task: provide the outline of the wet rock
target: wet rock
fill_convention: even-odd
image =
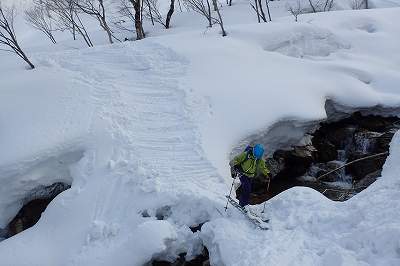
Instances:
[[[380,116],[372,115],[363,116],[360,112],[356,112],[352,115],[352,119],[356,121],[359,126],[366,129],[370,131],[380,132],[384,132],[391,128],[395,123],[399,121],[399,118],[395,117],[384,117]]]
[[[311,177],[312,176],[318,178],[331,171],[343,166],[344,163],[339,161],[330,161],[325,164],[321,163],[316,164],[311,167],[309,172]],[[328,175],[327,175],[320,179],[321,181],[330,182],[341,181],[344,177],[345,173],[344,172],[344,167],[342,171],[336,171]]]
[[[379,176],[380,178],[382,171],[381,169],[367,175],[354,185],[355,190],[356,190],[359,192],[366,188],[376,181]]]
[[[31,201],[25,205],[23,207],[19,212],[15,218],[10,222],[8,227],[10,236],[17,234],[28,228],[32,227],[40,218],[42,213],[46,208],[52,199],[37,199]]]
[[[377,153],[381,153],[389,150],[390,144],[391,141],[395,133],[398,129],[392,129],[387,132],[386,132],[377,138],[376,137],[375,144],[375,150]]]
[[[319,145],[327,145],[324,143],[328,143],[334,146],[336,150],[339,149],[344,149],[347,144],[349,140],[351,140],[357,128],[357,126],[349,123],[349,118],[341,121],[330,123],[321,123],[319,128],[315,133],[314,131],[312,142],[317,150],[321,150],[322,147]],[[335,159],[337,158],[332,158]]]
[[[318,141],[320,142],[315,142],[314,146],[317,150],[315,157],[316,157],[316,162],[321,162],[321,163],[330,161],[334,160],[338,157],[337,150],[336,146],[328,141]]]
[[[284,161],[283,159],[278,161],[277,159],[271,158],[267,158],[266,161],[266,165],[270,171],[270,172],[272,176],[276,176],[279,172],[283,170],[284,166]]]
[[[162,207],[157,209],[156,212],[155,216],[157,219],[158,220],[166,220],[170,215],[171,217],[172,211],[170,206],[164,206]]]
[[[267,162],[273,177],[269,191],[265,190],[266,185],[261,182],[252,182],[253,188],[250,201],[253,204],[257,204],[295,186],[306,186],[314,188],[333,200],[346,200],[352,196],[374,182],[379,175],[384,164],[387,156],[376,157],[351,164],[323,178],[322,183],[317,181],[318,177],[349,162],[372,155],[389,151],[390,143],[396,131],[400,129],[399,117],[388,117],[369,115],[362,115],[359,111],[350,115],[343,113],[340,120],[332,122],[321,122],[314,132],[306,132],[306,136],[312,134],[311,142],[304,143],[304,146],[297,146],[287,150],[276,150],[272,158],[268,158]],[[344,187],[333,188],[328,185],[335,186],[339,185]],[[354,183],[358,187],[353,187]]]
[[[205,223],[201,223],[198,225],[191,226],[189,227],[192,232],[194,233],[200,231],[201,231],[201,229],[204,224]]]
[[[210,266],[209,254],[208,249],[204,247],[202,254],[201,254],[197,256],[193,259],[188,261],[186,259],[186,254],[184,253],[180,254],[177,260],[173,262],[158,260],[154,260],[151,262],[144,265],[147,266],[197,266]]]
[[[346,166],[346,173],[350,174],[353,178],[355,180],[360,180],[362,179],[369,174],[377,171],[382,169],[388,155],[385,156],[377,157],[369,159],[366,159],[350,165]],[[349,161],[353,161],[368,156],[360,152],[356,153],[352,153],[349,157]]]
[[[313,161],[313,152],[310,147],[297,147],[292,150],[284,151],[286,150],[279,150],[273,154],[274,159],[282,164],[281,167],[282,170],[276,176],[282,176],[286,178],[292,178],[300,176],[305,174],[311,165]]]
[[[363,130],[363,131],[356,132],[354,135],[352,144],[349,149],[348,154],[350,157],[353,153],[370,154],[376,152],[376,151],[375,147],[377,138],[382,137],[383,133],[368,131]]]
[[[141,212],[141,216],[145,218],[151,217],[151,215],[150,215],[148,210],[146,209]]]
[[[62,183],[56,183],[52,185],[45,187],[40,187],[30,193],[31,194],[27,197],[31,200],[26,203],[8,225],[6,230],[7,232],[7,237],[10,237],[23,231],[31,227],[37,223],[48,205],[56,196],[70,187],[70,185]]]

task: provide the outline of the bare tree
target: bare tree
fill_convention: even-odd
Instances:
[[[296,22],[298,21],[298,17],[299,15],[304,13],[304,10],[301,4],[301,0],[298,0],[294,3],[288,4],[287,6],[288,10],[294,17]]]
[[[143,27],[143,18],[142,14],[143,8],[143,0],[129,0],[131,3],[133,7],[134,13],[134,19],[135,27],[137,38],[137,40],[141,40],[141,39],[145,38],[145,35]]]
[[[145,5],[146,3],[147,10],[145,10],[145,16],[149,18],[150,18],[151,22],[153,26],[155,25],[153,13],[153,9],[151,5],[151,1],[153,0],[145,0]],[[158,5],[157,7],[157,12],[158,10]],[[156,1],[158,0],[154,0]]]
[[[158,0],[144,0],[145,6],[145,16],[150,19],[154,26],[154,22],[158,23],[165,27],[167,29],[171,28],[170,27],[170,22],[175,9],[175,0],[170,0],[170,5],[169,10],[165,19],[159,10],[159,4]]]
[[[212,0],[213,2],[214,9],[217,13],[218,17],[218,19],[214,19],[217,24],[219,24],[222,32],[222,36],[226,36],[227,34],[225,30],[223,21],[217,2],[217,0]]]
[[[78,33],[84,40],[88,47],[93,47],[93,44],[87,31],[81,19],[78,7],[74,4],[76,0],[43,0],[49,10],[55,14],[55,20],[58,24],[61,30],[66,30],[70,31],[74,39],[76,39],[76,33]]]
[[[170,5],[169,10],[167,14],[166,21],[166,29],[170,28],[170,22],[175,9],[175,0],[170,0]]]
[[[151,21],[154,26],[154,22],[155,22],[162,25],[163,27],[167,28],[166,21],[159,10],[159,5],[158,0],[144,0],[145,7],[144,12],[145,17],[146,17],[151,20]]]
[[[250,5],[255,12],[257,16],[258,23],[262,22],[261,21],[262,18],[263,22],[267,22],[268,21],[265,13],[262,0],[254,0],[254,5],[251,0],[250,3],[249,1]],[[269,4],[269,0],[265,0],[265,4],[267,9],[269,22],[270,21],[272,21],[270,13]]]
[[[256,13],[258,22],[259,23],[261,22],[261,18],[264,22],[268,22],[267,21],[263,8],[261,0],[254,0],[254,5],[251,1],[250,4],[251,6]]]
[[[333,8],[334,0],[325,0],[325,4],[323,9],[324,13],[325,11],[329,11]]]
[[[192,10],[196,12],[202,16],[207,19],[208,23],[208,27],[210,27],[211,28],[213,24],[213,20],[211,11],[211,7],[209,1],[210,0],[184,0],[184,5],[185,5],[187,9]]]
[[[351,4],[352,9],[357,10],[366,8],[367,10],[368,8],[368,0],[352,0]]]
[[[269,0],[265,0],[265,2],[267,9],[269,19],[270,23],[272,21],[269,7]]]
[[[83,13],[87,14],[97,19],[99,23],[101,28],[107,33],[108,39],[111,44],[113,43],[113,38],[118,39],[114,36],[112,31],[108,24],[106,16],[106,10],[104,4],[104,0],[73,0],[75,6],[80,9]]]
[[[208,27],[212,27],[213,24],[217,24],[221,26],[222,36],[226,36],[227,35],[224,27],[223,19],[218,6],[217,0],[210,0],[212,1],[213,9],[216,13],[217,14],[217,18],[213,17],[209,0],[184,0],[185,5],[188,10],[192,10],[196,12],[208,20]]]
[[[254,6],[253,3],[250,2],[250,4],[253,9],[256,13],[258,22],[259,23],[261,22],[260,18],[260,14],[258,5],[258,1],[256,0],[254,0]]]
[[[311,8],[313,13],[316,13],[317,12],[313,2],[312,0],[308,0],[309,2],[309,4]]]
[[[36,68],[26,55],[20,46],[18,42],[16,37],[16,33],[14,27],[14,21],[16,14],[14,8],[3,8],[1,1],[0,2],[0,50],[10,52],[15,54],[24,60],[28,64],[31,69]]]
[[[54,27],[50,12],[46,6],[39,0],[40,1],[36,0],[34,2],[34,6],[31,8],[25,11],[25,20],[32,26],[46,35],[52,42],[52,43],[56,44],[56,40],[53,34],[57,29]]]
[[[308,0],[309,5],[311,9],[307,11],[314,13],[330,11],[332,9],[334,2],[334,0]],[[304,11],[306,11],[305,8]]]
[[[118,12],[119,16],[115,18],[114,19],[113,23],[115,27],[122,31],[135,32],[133,28],[126,26],[127,22],[127,20],[131,23],[127,24],[134,25],[135,23],[135,19],[133,7],[131,4],[130,0],[120,0],[120,3],[118,7]]]

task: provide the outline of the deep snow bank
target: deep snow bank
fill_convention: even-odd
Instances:
[[[267,203],[267,212],[271,219],[271,230],[263,234],[255,233],[244,220],[239,223],[224,219],[217,219],[203,226],[202,237],[210,251],[211,263],[215,265],[263,265],[267,263],[273,265],[398,265],[400,261],[400,227],[399,223],[400,203],[399,159],[400,153],[400,131],[393,139],[390,151],[390,155],[383,169],[382,177],[362,193],[343,203],[332,202],[314,190],[307,188],[293,188],[277,196]]]
[[[399,218],[397,184],[392,177],[399,140],[393,142],[391,159],[386,165],[382,180],[345,204],[332,203],[311,189],[291,189],[270,202],[271,230],[261,234],[232,209],[224,219],[214,208],[222,208],[229,178],[227,164],[230,151],[245,137],[264,130],[279,120],[290,118],[303,121],[320,119],[326,116],[324,104],[327,97],[349,106],[399,105],[400,57],[398,53],[400,30],[396,22],[399,8],[361,12],[340,12],[304,16],[296,29],[303,29],[300,37],[292,38],[294,24],[290,18],[265,25],[231,27],[228,38],[222,38],[213,30],[206,33],[191,32],[148,39],[138,42],[62,52],[42,52],[34,54],[39,69],[22,75],[15,67],[0,74],[2,79],[8,77],[6,87],[1,87],[0,109],[7,115],[0,118],[5,134],[0,135],[4,149],[0,150],[1,183],[23,173],[37,162],[74,150],[84,151],[83,159],[68,166],[73,186],[55,199],[34,227],[0,243],[0,259],[10,265],[141,265],[156,257],[173,258],[185,251],[190,256],[200,252],[199,246],[204,240],[215,264],[238,265],[292,264],[307,265],[336,263],[349,264],[378,264],[383,256],[382,264],[398,263],[398,236]],[[208,220],[201,234],[193,234],[188,227]],[[157,221],[156,213],[165,209],[164,221]],[[11,214],[3,207],[0,212],[5,221]],[[46,73],[54,73],[56,78],[46,80]],[[20,194],[21,185],[9,188]],[[286,51],[301,51],[298,57]],[[267,49],[272,42],[275,49]],[[17,99],[20,105],[11,104]]]
[[[185,79],[191,105],[195,107],[193,114],[199,122],[203,146],[207,156],[214,164],[223,176],[228,176],[227,154],[244,136],[265,131],[276,121],[292,119],[302,121],[325,119],[324,101],[329,98],[348,106],[357,107],[372,106],[378,104],[389,107],[398,105],[400,101],[398,92],[400,56],[396,51],[400,41],[397,36],[400,32],[398,25],[393,21],[400,9],[383,9],[356,12],[346,11],[302,16],[301,23],[296,24],[289,18],[281,18],[279,22],[273,23],[230,27],[228,38],[221,38],[213,32],[207,34],[187,33],[180,39],[179,35],[156,38],[157,42],[167,45],[190,59],[190,71]],[[372,24],[376,29],[372,34],[368,31]]]

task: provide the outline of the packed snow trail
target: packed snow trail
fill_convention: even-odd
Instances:
[[[15,262],[15,265],[61,265],[51,259],[64,252],[69,265],[110,265],[111,261],[119,265],[139,265],[150,260],[154,253],[166,252],[167,247],[163,244],[166,239],[177,239],[175,228],[171,225],[157,236],[147,236],[153,229],[141,236],[151,238],[149,247],[135,244],[138,240],[135,227],[145,221],[139,214],[147,208],[151,213],[164,206],[170,206],[172,213],[168,214],[172,222],[179,220],[180,225],[187,235],[188,226],[207,220],[215,213],[215,199],[220,198],[222,206],[227,187],[211,164],[204,158],[195,129],[187,113],[184,91],[179,88],[179,77],[184,74],[187,62],[171,50],[149,41],[143,44],[116,45],[105,49],[97,48],[53,54],[40,54],[41,67],[55,68],[74,77],[70,82],[71,86],[85,87],[91,91],[92,119],[88,132],[89,147],[79,165],[74,168],[72,189],[62,194],[62,201],[68,202],[64,210],[49,208],[34,230],[28,230],[17,236],[1,243],[2,259]],[[25,252],[23,257],[16,256],[15,252],[4,252],[12,248],[23,235],[25,240],[17,245]],[[27,252],[30,246],[43,242],[34,253]],[[58,251],[51,241],[63,241],[62,249]],[[110,248],[105,252],[100,250],[110,243],[117,248]],[[49,226],[53,229],[51,238],[42,230],[49,230]],[[55,219],[60,215],[66,218],[61,222]],[[86,205],[86,213],[74,213],[82,212],[81,208]],[[71,231],[66,236],[64,230]],[[47,257],[47,264],[42,261]]]
[[[142,167],[157,173],[151,175],[162,177],[157,179],[162,190],[168,191],[182,189],[179,193],[185,192],[194,193],[193,188],[200,187],[206,190],[216,188],[213,192],[218,194],[221,187],[215,187],[215,183],[222,183],[221,179],[215,174],[215,170],[207,160],[202,157],[201,148],[196,137],[195,127],[190,121],[185,104],[185,92],[179,88],[179,77],[184,74],[187,62],[171,50],[149,41],[144,45],[127,45],[122,52],[120,47],[113,47],[99,51],[95,49],[86,50],[72,57],[69,53],[55,61],[62,69],[78,72],[80,81],[93,89],[92,95],[97,109],[93,122],[91,132],[95,133],[99,125],[106,122],[106,130],[112,137],[111,152],[107,151],[100,163],[109,163],[111,168],[121,162],[130,164],[135,163],[145,163]],[[107,162],[107,157],[112,153],[111,161]]]

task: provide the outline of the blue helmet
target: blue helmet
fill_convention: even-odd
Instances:
[[[264,153],[264,148],[262,144],[256,144],[253,149],[253,154],[255,158],[260,159],[261,159]]]

